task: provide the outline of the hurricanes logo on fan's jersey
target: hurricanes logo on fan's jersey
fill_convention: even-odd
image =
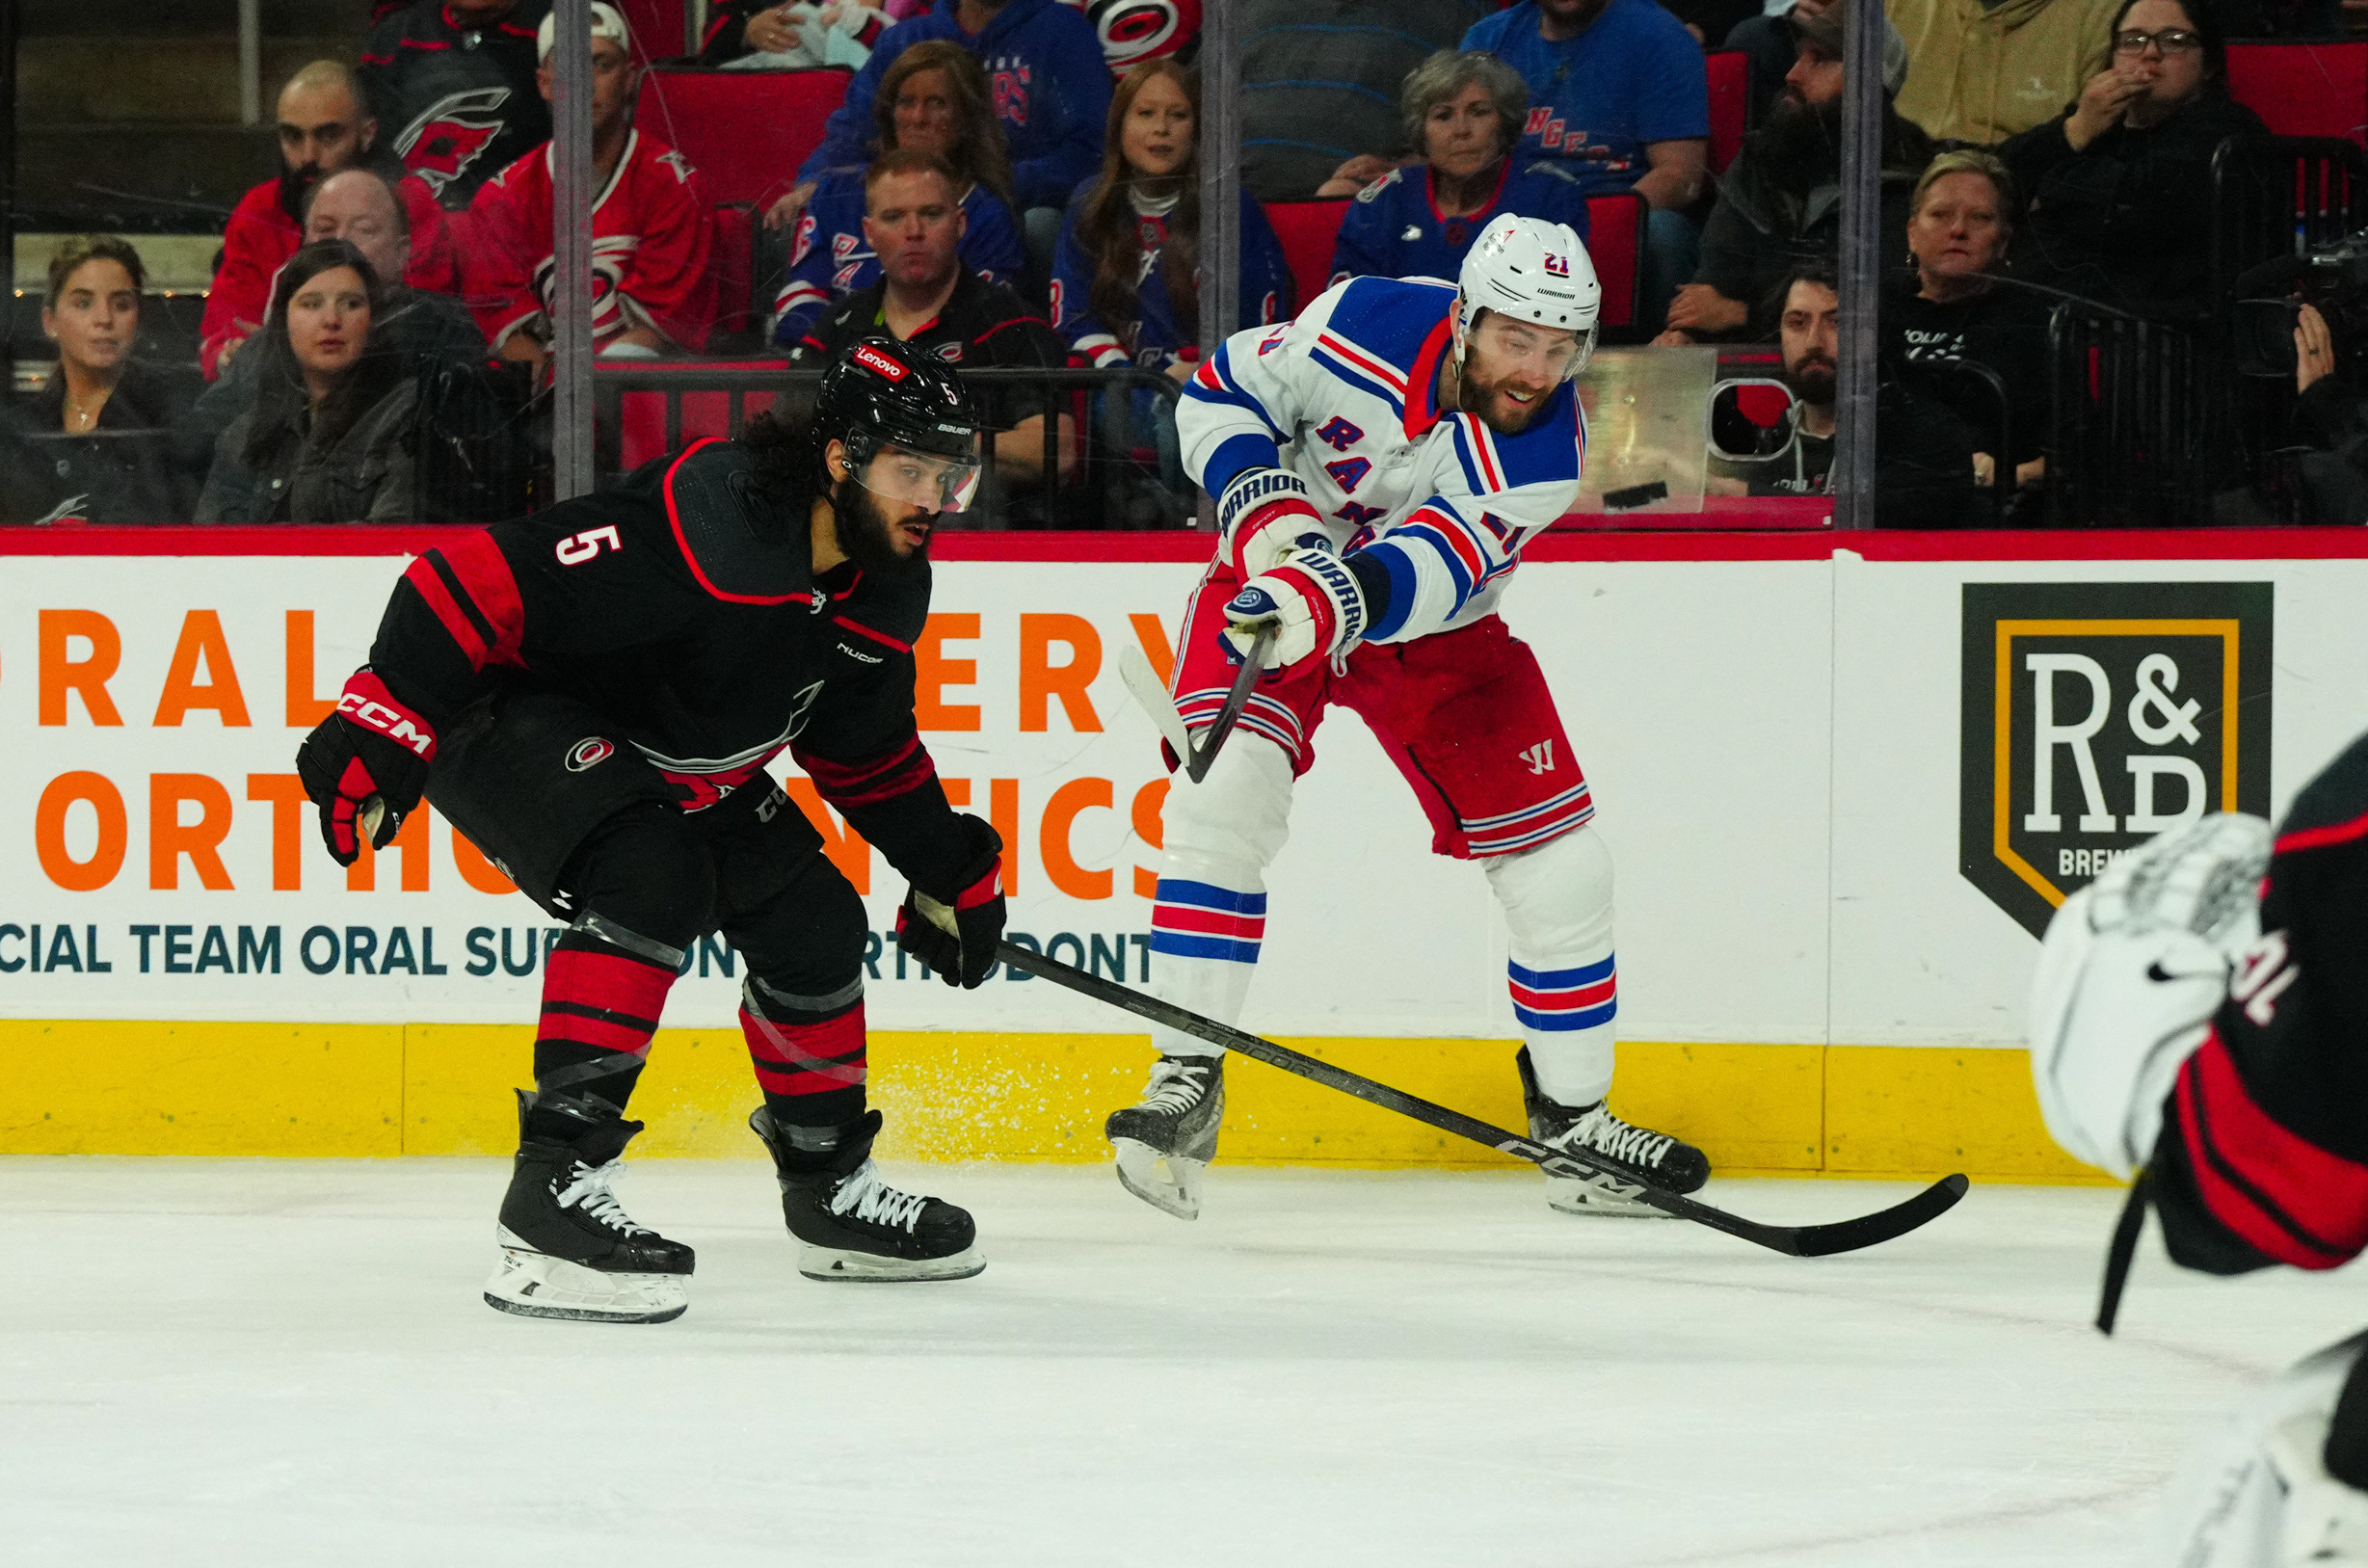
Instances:
[[[511,93],[507,86],[475,89],[444,96],[427,109],[395,139],[394,149],[407,168],[438,197],[471,167],[505,126],[499,113]]]
[[[598,236],[594,243],[592,259],[593,284],[593,328],[596,339],[621,329],[619,301],[625,266],[639,244],[637,236]],[[536,267],[534,282],[536,295],[544,302],[546,312],[555,310],[555,258],[547,254]]]
[[[690,183],[694,171],[680,151],[671,149],[659,155],[655,161],[673,171],[679,182],[686,185]]]
[[[1547,739],[1522,751],[1518,755],[1534,777],[1555,769],[1553,741]]]

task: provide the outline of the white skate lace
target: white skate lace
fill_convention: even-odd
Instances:
[[[1150,1081],[1138,1108],[1168,1113],[1180,1113],[1196,1106],[1206,1091],[1210,1064],[1202,1062],[1185,1062],[1162,1059],[1153,1066]]]
[[[1583,1146],[1628,1164],[1649,1170],[1657,1168],[1660,1161],[1676,1141],[1669,1135],[1654,1133],[1625,1123],[1600,1104],[1575,1124],[1561,1142]]]
[[[927,1197],[905,1194],[889,1184],[880,1175],[874,1162],[867,1160],[841,1183],[829,1204],[830,1212],[913,1233]]]
[[[560,1208],[580,1205],[583,1210],[599,1222],[625,1235],[655,1234],[632,1221],[622,1208],[610,1187],[626,1173],[623,1161],[613,1160],[597,1168],[578,1163],[572,1182],[555,1195]]]

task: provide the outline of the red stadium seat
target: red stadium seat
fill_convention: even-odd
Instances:
[[[624,14],[643,62],[677,58],[684,54],[686,0],[611,0]]]
[[[2258,114],[2274,136],[2341,138],[2368,146],[2368,40],[2301,43],[2230,43],[2227,49],[2227,80],[2232,96]]]
[[[1750,64],[1748,55],[1739,50],[1721,50],[1706,55],[1710,138],[1708,166],[1712,173],[1722,173],[1737,155],[1749,125]]]
[[[755,311],[752,303],[753,242],[756,219],[753,210],[745,204],[728,204],[713,209],[714,228],[710,267],[716,282],[717,318],[714,326],[719,333],[742,333],[761,326],[765,312]]]
[[[659,68],[645,79],[637,123],[682,153],[698,172],[708,199],[718,204],[745,202],[761,211],[792,186],[797,169],[821,142],[826,120],[842,100],[852,73],[841,69],[780,72]]]
[[[731,402],[733,395],[741,396],[743,421],[770,409],[775,395],[768,392],[686,391],[682,394],[679,441],[670,446],[665,426],[666,392],[637,389],[620,395],[620,470],[628,472],[649,461],[704,437],[725,437],[731,434]],[[786,360],[681,362],[685,376],[693,377],[719,369],[786,370]]]
[[[1264,210],[1290,267],[1299,307],[1306,308],[1328,284],[1337,237],[1351,198],[1331,200],[1264,203]]]
[[[1603,291],[1599,325],[1604,334],[1635,337],[1636,290],[1643,260],[1646,202],[1632,190],[1588,199],[1589,234],[1587,248]]]

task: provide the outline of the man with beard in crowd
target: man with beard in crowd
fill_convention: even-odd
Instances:
[[[1795,265],[1770,308],[1778,323],[1784,381],[1796,399],[1784,421],[1761,433],[1758,455],[1735,459],[1713,457],[1707,487],[1711,494],[1829,495],[1835,452],[1839,296],[1835,268],[1828,260]],[[1988,518],[1976,490],[1975,438],[1946,407],[1916,397],[1901,383],[1895,365],[1878,365],[1877,524],[1919,527],[1976,526]]]
[[[1841,219],[1841,120],[1844,75],[1842,29],[1838,13],[1796,14],[1796,59],[1766,126],[1753,134],[1719,183],[1719,197],[1704,227],[1696,279],[1679,290],[1667,312],[1662,344],[1728,340],[1767,341],[1775,329],[1761,303],[1772,299],[1790,267],[1806,258],[1836,253]],[[1907,54],[1898,34],[1886,23],[1881,231],[1888,270],[1898,270],[1911,192],[1933,148],[1923,133],[1893,111],[1890,101],[1907,72]]]
[[[520,1145],[500,1213],[489,1304],[522,1316],[661,1322],[684,1311],[693,1249],[632,1221],[612,1192],[625,1147],[643,1126],[624,1116],[686,950],[719,929],[748,962],[740,1018],[762,1100],[750,1124],[774,1156],[787,1226],[802,1245],[801,1271],[819,1280],[902,1281],[967,1277],[982,1269],[968,1212],[890,1184],[869,1157],[882,1117],[866,1105],[865,910],[812,825],[764,769],[786,751],[834,809],[912,883],[898,939],[948,983],[976,988],[992,970],[1004,915],[998,834],[982,819],[953,811],[915,726],[916,657],[930,601],[929,539],[941,516],[971,504],[979,473],[979,420],[958,381],[925,349],[870,338],[827,368],[812,410],[776,409],[736,440],[708,439],[645,465],[619,487],[439,543],[396,582],[369,657],[296,757],[332,855],[342,864],[389,842],[425,796],[566,929],[545,964],[532,1092],[519,1090]]]
[[[304,241],[302,213],[310,191],[326,176],[359,166],[376,170],[391,185],[404,207],[411,237],[405,272],[386,277],[414,289],[448,292],[458,287],[457,266],[434,194],[422,181],[405,176],[403,166],[381,145],[378,121],[367,114],[355,73],[339,62],[323,60],[307,65],[291,78],[279,98],[277,113],[282,173],[249,191],[231,213],[200,328],[200,366],[208,380],[217,379],[265,317],[273,278]]]

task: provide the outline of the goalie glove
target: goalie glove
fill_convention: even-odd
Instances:
[[[1217,519],[1225,540],[1225,555],[1239,579],[1246,582],[1271,570],[1288,550],[1302,545],[1329,550],[1332,543],[1301,479],[1283,468],[1260,466],[1246,469],[1228,485],[1218,501]]]
[[[2258,817],[2223,812],[2170,831],[2112,864],[2098,879],[2067,899],[2049,923],[2031,997],[2030,1040],[2035,1085],[2046,1124],[2056,1141],[2074,1156],[2126,1180],[2150,1156],[2161,1129],[2163,1106],[2186,1059],[2203,1042],[2225,993],[2234,957],[2258,937],[2257,890],[2272,850],[2270,825]]]
[[[1221,633],[1229,645],[1228,657],[1237,664],[1248,655],[1261,629],[1270,624],[1278,630],[1264,656],[1264,666],[1294,674],[1312,661],[1348,651],[1360,638],[1369,623],[1363,591],[1350,568],[1327,549],[1305,547],[1292,549],[1277,567],[1246,582],[1225,608],[1228,624]]]
[[[366,666],[348,680],[334,712],[308,734],[297,753],[297,773],[308,797],[319,809],[323,840],[340,866],[358,860],[364,836],[373,849],[383,847],[395,837],[405,816],[417,808],[437,748],[437,735],[426,720],[396,699]]]
[[[974,990],[991,973],[1006,917],[1005,899],[999,886],[1001,840],[994,829],[978,817],[964,812],[955,818],[973,852],[949,897],[936,897],[914,886],[897,915],[896,937],[899,946],[938,972],[947,985]]]

